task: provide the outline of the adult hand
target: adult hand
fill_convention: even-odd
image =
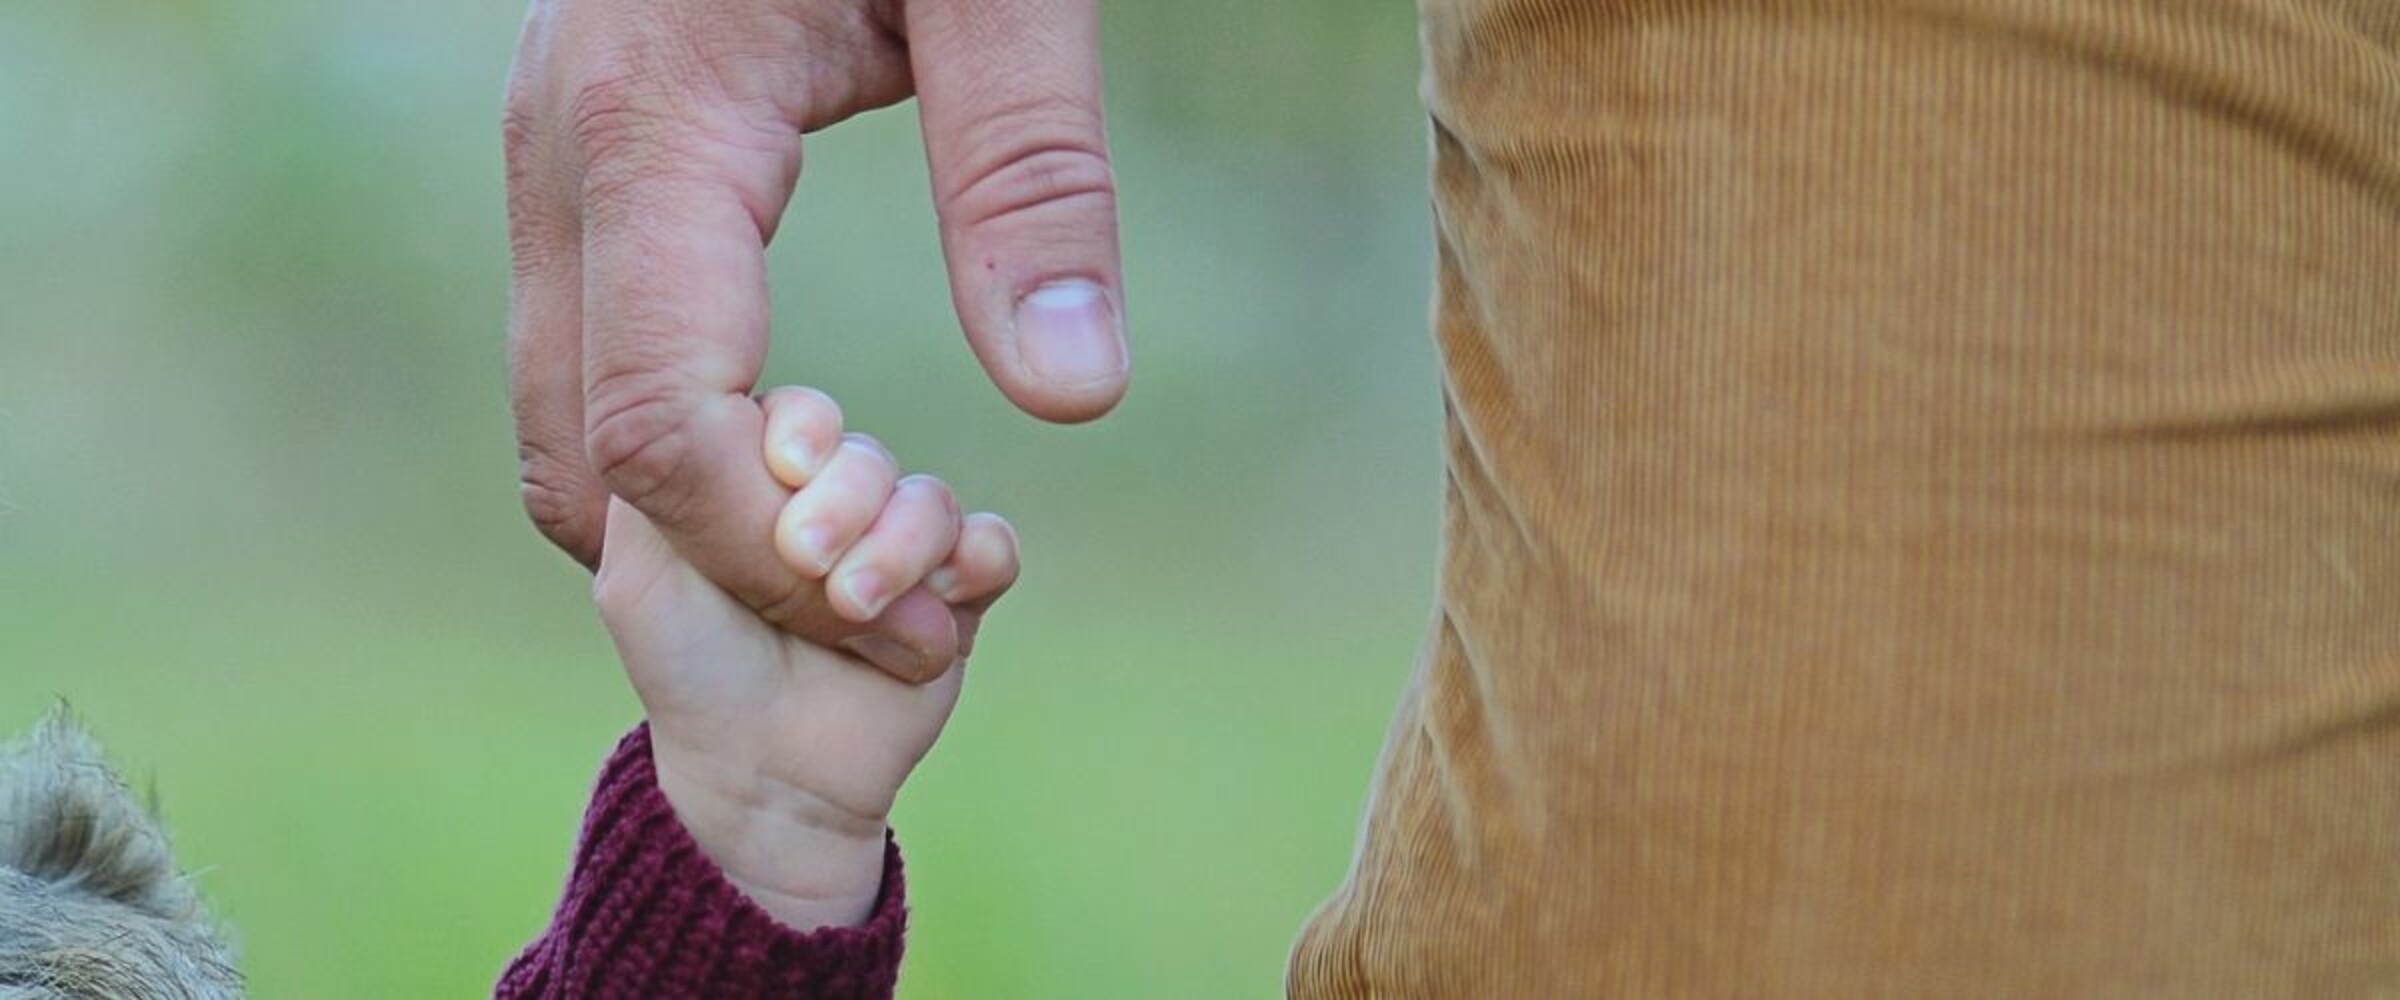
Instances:
[[[901,596],[870,624],[847,621],[765,544],[785,495],[758,459],[763,414],[750,393],[762,369],[769,333],[764,252],[801,171],[802,134],[917,95],[955,308],[972,349],[1000,390],[1027,413],[1059,422],[1093,419],[1113,407],[1127,384],[1112,177],[1104,141],[1095,0],[534,0],[510,79],[504,127],[514,279],[509,354],[525,506],[538,528],[582,563],[597,565],[611,493],[637,507],[685,559],[766,618],[803,639],[848,646],[904,680],[936,678],[958,657],[950,608],[922,589]],[[791,456],[801,467],[829,456]]]

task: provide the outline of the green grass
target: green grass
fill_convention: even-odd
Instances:
[[[438,622],[377,599],[329,609],[296,607],[289,593],[249,602],[211,599],[206,581],[129,590],[114,581],[59,577],[0,606],[9,665],[0,718],[29,721],[54,694],[71,697],[137,782],[157,790],[183,858],[245,943],[245,965],[259,997],[468,996],[483,990],[512,950],[539,929],[558,886],[585,789],[599,756],[637,712],[570,578],[534,571],[522,598]],[[1343,872],[1372,755],[1415,638],[1399,628],[1348,636],[1345,629],[1188,618],[1193,604],[1106,607],[1087,619],[1059,605],[1111,589],[1084,585],[1046,593],[1028,586],[1028,615],[995,619],[959,718],[906,793],[896,822],[911,860],[915,929],[903,989],[907,997],[1275,996],[1292,933]]]

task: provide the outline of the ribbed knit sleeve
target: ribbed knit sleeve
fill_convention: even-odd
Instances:
[[[896,843],[888,839],[881,895],[868,921],[860,927],[799,931],[779,923],[729,883],[688,834],[657,785],[646,724],[624,738],[604,766],[589,807],[567,886],[546,932],[515,959],[494,989],[497,998],[823,998],[882,998],[891,996],[903,947],[905,911],[901,860]]]

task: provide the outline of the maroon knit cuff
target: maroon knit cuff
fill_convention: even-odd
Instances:
[[[625,737],[604,766],[589,808],[568,884],[548,930],[513,962],[496,988],[496,997],[746,998],[751,997],[882,998],[891,996],[903,947],[905,904],[900,853],[888,834],[881,896],[865,925],[801,931],[784,926],[736,889],[690,837],[657,785],[646,724]]]

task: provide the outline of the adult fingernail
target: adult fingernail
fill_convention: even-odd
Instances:
[[[1126,351],[1116,309],[1107,291],[1092,281],[1076,279],[1044,285],[1018,300],[1014,318],[1018,350],[1027,368],[1037,377],[1059,386],[1081,386],[1120,378],[1127,369]]]

